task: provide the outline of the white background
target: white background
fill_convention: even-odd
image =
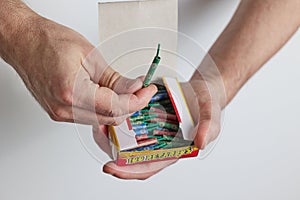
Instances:
[[[0,111],[0,200],[6,200],[27,199],[36,200],[70,199],[74,200],[85,199],[206,199],[214,200],[221,199],[266,199],[279,200],[283,199],[296,200],[300,198],[300,170],[299,131],[300,98],[299,89],[300,65],[299,46],[300,35],[298,32],[281,51],[245,86],[226,110],[225,123],[220,141],[213,153],[205,160],[192,159],[181,161],[148,180],[143,182],[137,181],[122,181],[103,174],[101,170],[102,166],[89,155],[81,145],[76,133],[74,125],[52,122],[27,91],[15,72],[5,62],[0,63],[0,90],[1,94]],[[228,21],[237,4],[237,0],[180,0],[180,30],[194,38],[207,49],[211,45]],[[50,1],[28,0],[32,8],[47,17],[73,28],[88,38],[92,43],[97,44],[98,38],[97,15],[97,0],[56,0]]]

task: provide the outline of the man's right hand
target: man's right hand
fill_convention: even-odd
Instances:
[[[21,77],[32,94],[53,120],[67,122],[75,122],[84,124],[99,125],[115,125],[120,123],[125,119],[127,115],[145,107],[151,98],[157,91],[156,87],[152,85],[146,88],[142,88],[142,79],[128,79],[122,76],[111,68],[104,60],[99,51],[82,36],[78,33],[66,27],[31,13],[30,17],[24,17],[22,24],[17,31],[12,32],[13,36],[7,36],[6,39],[11,41],[6,43],[6,49],[4,59],[13,66]],[[120,91],[126,88],[127,93],[125,94]]]

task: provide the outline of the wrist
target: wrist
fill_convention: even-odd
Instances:
[[[14,67],[17,67],[19,64],[20,57],[25,53],[29,51],[32,43],[32,39],[33,35],[31,30],[34,28],[34,24],[36,20],[40,17],[24,4],[17,1],[7,1],[7,3],[1,1],[1,6],[2,6],[0,14],[0,41],[1,45],[0,50],[0,56],[7,62]]]
[[[212,54],[213,59],[216,66],[220,74],[224,87],[226,95],[226,100],[225,105],[229,104],[230,102],[238,92],[251,76],[251,72],[248,69],[244,64],[237,61],[233,58],[228,59],[221,56],[221,57]]]

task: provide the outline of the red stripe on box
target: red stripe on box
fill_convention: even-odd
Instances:
[[[127,118],[126,120],[128,127],[129,130],[132,130],[132,126],[130,122],[130,118]]]
[[[178,121],[179,122],[181,123],[182,122],[180,116],[176,105],[173,97],[169,88],[168,89],[168,85],[166,88],[172,104],[176,114]]]

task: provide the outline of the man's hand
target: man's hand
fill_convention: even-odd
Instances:
[[[199,71],[196,71],[190,81],[186,83],[181,84],[184,93],[191,113],[196,125],[194,132],[192,134],[194,138],[194,142],[196,146],[202,150],[211,142],[215,140],[218,136],[220,132],[221,126],[221,112],[225,105],[225,100],[226,98],[224,85],[221,76],[217,70],[216,66],[213,66],[213,61],[209,59],[211,57],[207,56],[207,57],[199,68],[204,66],[206,73],[199,73]],[[205,76],[205,74],[209,74],[209,76]],[[209,62],[205,60],[210,60]]]
[[[15,36],[14,41],[8,48],[4,57],[8,62],[12,64],[21,77],[32,94],[53,120],[63,122],[75,122],[79,123],[97,125],[97,124],[114,125],[118,124],[124,120],[127,114],[132,113],[146,106],[148,102],[156,92],[156,87],[152,85],[147,88],[141,89],[143,80],[139,79],[132,80],[123,77],[106,64],[100,53],[82,36],[75,31],[39,16],[33,15],[28,20],[24,20],[23,25],[19,32],[12,32]],[[126,88],[127,93],[120,94],[120,88]]]
[[[128,113],[132,113],[146,106],[151,97],[157,91],[154,86],[136,91],[142,87],[142,79],[130,80],[121,76],[107,65],[100,54],[87,40],[77,33],[67,28],[52,22],[45,20],[48,24],[46,29],[47,33],[39,38],[36,50],[22,65],[26,75],[25,82],[27,86],[43,107],[54,120],[59,121],[74,121],[86,124],[103,124],[107,125],[120,123]],[[128,93],[124,94],[119,93],[120,86],[126,88]]]

